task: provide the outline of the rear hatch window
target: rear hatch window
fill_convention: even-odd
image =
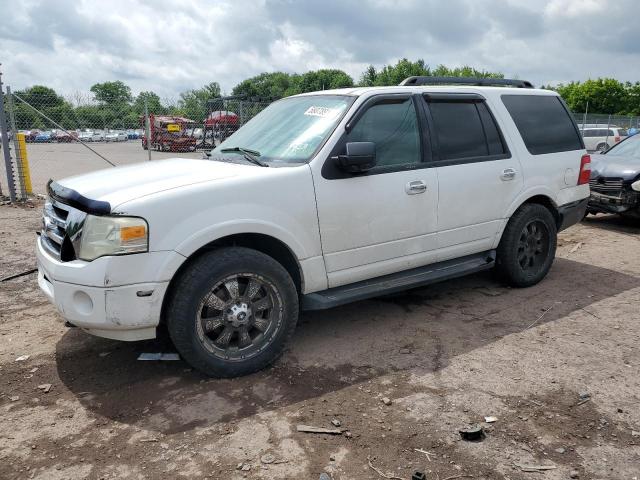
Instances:
[[[536,155],[584,149],[584,145],[576,125],[559,97],[546,95],[502,95],[502,100],[513,120],[530,154]]]

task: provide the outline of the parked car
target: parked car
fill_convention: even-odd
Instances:
[[[581,129],[587,151],[592,152],[604,152],[623,140],[628,136],[626,129],[618,127],[611,127],[607,128],[597,127],[589,127]]]
[[[129,130],[126,132],[128,140],[132,140],[139,139],[140,137],[137,131],[133,130]]]
[[[555,92],[535,89],[521,80],[464,79],[474,86],[429,87],[432,77],[410,77],[397,87],[351,88],[298,95],[274,102],[212,151],[210,160],[178,158],[120,167],[49,182],[43,230],[37,242],[38,284],[69,323],[95,335],[126,341],[153,338],[162,321],[184,361],[211,376],[236,376],[253,372],[274,361],[292,336],[300,310],[324,309],[496,267],[503,279],[514,287],[527,287],[542,281],[554,261],[558,232],[583,219],[589,195],[590,160],[577,127],[563,101]],[[493,84],[525,88],[496,88]]]
[[[104,139],[108,142],[116,142],[127,141],[128,138],[126,133],[121,131],[114,131],[116,132],[111,132],[106,134]]]
[[[89,131],[83,131],[79,133],[78,138],[80,141],[87,142],[92,142],[93,140],[93,132]]]
[[[79,136],[80,135],[76,132],[71,131],[67,132],[60,130],[59,130],[55,132],[55,136],[54,137],[56,142],[61,143],[69,143],[78,140]]]
[[[36,134],[33,140],[33,142],[38,143],[50,143],[54,141],[55,137],[54,133],[50,131],[46,131],[44,132],[40,132]]]
[[[613,213],[631,217],[640,218],[640,136],[635,135],[620,143],[612,148],[604,154],[592,156],[592,169],[590,183],[591,192],[588,207],[588,213]]]

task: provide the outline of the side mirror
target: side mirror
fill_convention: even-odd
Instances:
[[[376,164],[375,142],[350,142],[346,144],[346,154],[335,157],[337,165],[340,169],[350,173],[359,173],[367,171],[374,167]]]

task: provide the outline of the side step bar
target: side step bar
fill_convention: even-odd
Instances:
[[[331,308],[356,301],[401,291],[450,279],[489,269],[495,265],[496,253],[494,249],[490,251],[436,263],[421,267],[380,277],[305,295],[302,298],[302,310],[321,310]]]

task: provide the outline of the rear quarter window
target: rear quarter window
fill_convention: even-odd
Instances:
[[[559,97],[546,95],[502,95],[502,100],[513,120],[530,154],[536,155],[584,149],[584,145],[576,125]]]

